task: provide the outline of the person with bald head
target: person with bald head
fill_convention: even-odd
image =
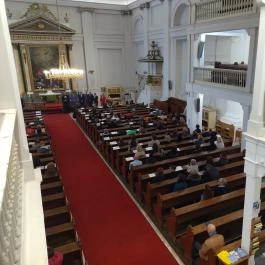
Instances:
[[[215,252],[219,249],[225,245],[224,239],[223,235],[219,234],[217,234],[215,225],[210,223],[210,224],[207,225],[207,230],[209,237],[210,238],[206,239],[202,245],[199,250],[199,255],[201,259],[208,260],[208,252],[210,249],[214,251]]]

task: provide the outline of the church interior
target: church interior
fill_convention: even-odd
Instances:
[[[228,264],[265,265],[265,77],[265,0],[34,0],[0,0],[0,231],[0,265],[7,265],[184,265],[224,265]]]

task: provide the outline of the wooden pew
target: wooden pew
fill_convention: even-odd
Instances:
[[[207,220],[218,217],[218,211],[222,211],[222,214],[228,213],[235,210],[239,209],[243,207],[245,189],[241,189],[219,196],[215,197],[211,199],[202,201],[179,208],[172,208],[169,216],[166,223],[169,237],[175,242],[176,236],[180,236],[183,232],[183,228],[189,224],[197,223],[203,220],[202,219]],[[265,187],[265,184],[262,184],[262,191]]]
[[[241,209],[209,221],[214,224],[219,234],[222,234],[224,237],[226,245],[227,244],[236,239],[241,238],[242,229],[243,213],[243,209]],[[185,256],[188,260],[192,255],[192,251],[193,243],[196,241],[201,243],[205,241],[208,237],[207,232],[207,225],[205,223],[194,226],[188,226],[185,233],[181,238],[181,245]],[[265,202],[261,202],[260,214],[263,215],[265,211]]]
[[[145,206],[146,206],[147,210],[151,211],[152,209],[152,203],[154,203],[154,200],[158,194],[162,194],[169,193],[171,192],[177,180],[177,176],[176,178],[168,179],[161,182],[152,184],[149,182],[147,182],[146,189],[143,194]],[[235,153],[237,154],[232,154],[227,156],[230,162],[234,162],[236,161],[235,158],[242,157],[243,159],[242,153]],[[169,173],[170,169],[165,169],[163,173],[165,175]]]
[[[75,242],[72,242],[55,248],[55,251],[58,251],[62,253],[64,257],[62,265],[76,264],[77,261],[79,265],[81,261],[82,262],[82,257],[81,250],[79,243]],[[81,262],[81,265],[83,264]]]
[[[46,235],[47,245],[48,245],[52,247],[58,247],[67,242],[75,241],[76,240],[75,235],[75,230],[74,225],[70,222],[66,222],[59,225],[54,226],[46,228]]]
[[[190,187],[184,190],[165,194],[163,195],[159,194],[157,197],[157,202],[153,205],[155,215],[159,224],[162,225],[163,221],[163,213],[169,211],[171,207],[182,207],[189,204],[200,201],[200,197],[204,189],[206,183],[205,183]],[[232,175],[226,178],[228,182],[229,187],[233,190],[244,187],[245,183],[245,177],[244,173],[239,173],[241,174]],[[207,182],[208,186],[215,187],[219,184],[216,179],[215,181]]]
[[[231,174],[236,174],[242,172],[244,166],[243,155],[242,153],[238,153],[233,155],[233,159],[230,160],[230,163],[222,167],[217,167],[219,168],[219,172],[221,177],[224,177]],[[139,199],[141,199],[143,194],[144,197],[144,193],[146,190],[147,183],[149,183],[151,179],[150,174],[146,174],[144,175],[138,174],[138,179],[136,185],[136,193]],[[187,169],[181,169],[183,170],[173,171],[170,169],[164,170],[164,174],[165,178],[172,178],[172,176],[176,176],[180,173],[185,173]],[[198,163],[200,171],[201,170],[203,170],[205,165],[206,165],[206,160],[204,161],[199,161]],[[156,176],[155,176],[151,178],[156,178]]]
[[[232,154],[241,152],[240,151],[240,147],[238,146],[233,146],[231,147],[227,147],[222,149],[218,149],[214,151],[207,151],[194,154],[191,154],[174,158],[168,159],[161,161],[156,162],[152,164],[145,164],[141,166],[133,167],[135,168],[131,169],[128,176],[130,186],[134,191],[134,183],[138,180],[139,174],[146,174],[155,172],[158,167],[161,167],[165,169],[170,167],[171,166],[176,166],[174,167],[181,165],[181,166],[186,165],[190,162],[191,159],[196,159],[198,163],[199,161],[206,160],[207,156],[212,156],[213,158],[217,157],[222,153],[227,155]]]

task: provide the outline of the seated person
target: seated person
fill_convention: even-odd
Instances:
[[[156,172],[156,176],[152,178],[151,178],[150,182],[151,184],[156,183],[158,183],[164,180],[165,178],[165,176],[163,172],[163,168],[162,167],[158,167],[160,168],[157,168]]]
[[[182,134],[183,138],[190,136],[190,131],[188,127],[186,125],[182,130]]]
[[[51,247],[48,247],[47,252],[48,250],[48,264],[51,265],[62,265],[63,261],[63,255],[62,253],[58,251],[53,251],[55,250]]]
[[[191,159],[190,164],[187,168],[188,176],[187,175],[187,180],[189,183],[191,185],[201,182],[202,179],[200,174],[197,162],[195,159]]]
[[[58,174],[56,166],[54,162],[49,162],[46,167],[46,170],[43,176],[45,178],[50,178],[58,176]]]
[[[135,136],[132,136],[130,140],[128,142],[128,146],[129,144],[128,150],[134,150],[132,149],[136,148],[137,144],[137,141]]]
[[[159,146],[158,147],[160,146],[160,142],[157,138],[155,134],[153,134],[151,139],[152,140],[148,142],[148,146],[150,147],[153,146],[154,142],[155,143]]]
[[[188,185],[186,181],[185,175],[181,173],[178,176],[177,182],[175,184],[173,188],[173,192],[179,191],[184,189],[188,187]]]
[[[200,133],[201,133],[200,125],[198,124],[196,124],[196,129],[193,131],[199,134]]]
[[[215,252],[219,249],[225,245],[223,235],[219,234],[217,234],[215,225],[211,224],[208,224],[207,229],[207,233],[208,231],[209,238],[205,240],[205,241],[202,245],[199,250],[199,254],[200,258],[204,260],[208,260],[208,256],[207,255],[209,250],[211,249]]]
[[[218,135],[216,136],[217,138],[215,144],[218,150],[219,149],[226,147],[224,145],[224,144],[223,140],[221,136],[222,135]]]
[[[224,178],[219,178],[218,181],[218,185],[215,189],[215,196],[219,196],[225,194],[229,192],[229,189],[227,184],[227,180]]]
[[[50,145],[46,145],[45,143],[46,142],[42,140],[37,144],[37,148],[36,152],[39,153],[47,153],[49,152],[51,148],[50,149]]]
[[[199,145],[203,144],[204,143],[204,139],[202,135],[203,134],[198,134],[196,144]]]
[[[214,165],[220,167],[218,166],[223,166],[229,163],[229,162],[226,155],[222,153],[220,153],[219,157],[215,160]]]
[[[30,126],[26,127],[26,132],[27,136],[34,136],[35,134],[35,129]]]
[[[177,146],[172,147],[166,154],[165,156],[166,160],[168,158],[173,158],[178,156],[179,154],[179,152]]]
[[[207,159],[207,163],[206,163],[203,175],[206,180],[206,181],[210,181],[219,179],[220,175],[219,173],[219,169],[213,165],[213,161],[212,157],[208,157]]]
[[[153,149],[150,154],[149,153],[149,157],[146,159],[146,163],[148,163],[146,164],[153,163],[157,162],[157,159],[154,155]]]
[[[201,200],[206,200],[214,197],[214,193],[210,186],[207,184],[206,183],[205,188],[202,194],[201,195]]]
[[[186,121],[182,115],[179,119],[179,125],[182,126],[186,126]]]
[[[131,163],[130,161],[129,168],[130,171],[133,167],[143,165],[143,163],[140,159],[139,161],[139,157],[135,156],[134,155],[134,159]]]
[[[166,131],[164,138],[167,143],[171,142],[171,137],[168,131]]]
[[[145,157],[146,154],[145,151],[144,151],[142,146],[138,144],[136,148],[136,151],[135,156],[136,156],[141,159],[141,158]]]

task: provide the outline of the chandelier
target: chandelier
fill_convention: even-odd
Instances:
[[[65,47],[63,43],[60,43],[59,46],[59,68],[52,68],[49,70],[44,70],[45,77],[48,79],[58,79],[62,80],[73,79],[79,79],[83,77],[84,73],[85,72],[81,69],[70,68],[68,63],[67,60],[65,52]]]
[[[56,0],[57,12],[58,21],[59,33],[59,37],[60,41],[59,46],[59,67],[57,68],[52,68],[48,70],[43,71],[45,75],[46,79],[57,79],[62,80],[75,79],[79,79],[83,77],[84,73],[85,72],[81,69],[70,68],[67,59],[65,52],[65,46],[62,40],[60,32],[61,34],[61,29],[59,19],[59,11],[58,4],[57,0]]]

